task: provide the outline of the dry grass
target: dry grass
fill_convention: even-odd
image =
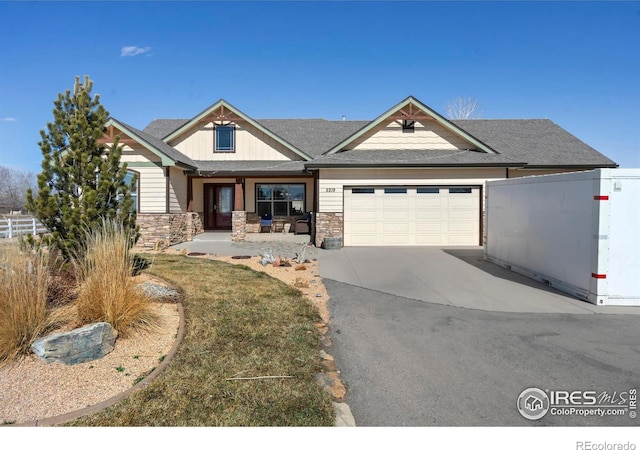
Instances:
[[[318,355],[318,332],[313,323],[320,321],[317,310],[298,290],[264,274],[253,271],[244,266],[176,255],[158,255],[152,268],[152,274],[163,278],[184,292],[186,330],[184,339],[178,353],[161,377],[112,408],[74,422],[74,426],[332,426],[334,418],[330,396],[315,383],[314,374],[322,369]],[[234,379],[273,376],[281,378]]]
[[[47,297],[50,279],[48,263],[48,255],[42,251],[30,252],[21,250],[16,242],[14,245],[0,245],[0,365],[13,361],[19,356],[29,353],[31,344],[39,337],[65,319],[61,314],[61,310],[54,310],[48,307]]]
[[[150,300],[143,291],[137,289],[131,277],[134,269],[134,256],[131,250],[131,234],[118,223],[106,221],[101,228],[88,233],[83,256],[77,260],[80,288],[77,303],[77,309],[81,323],[89,323],[103,321],[110,323],[122,337],[132,332],[151,328],[156,325],[156,319],[150,307]]]

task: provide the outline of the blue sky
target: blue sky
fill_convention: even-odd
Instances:
[[[59,92],[72,88],[75,75],[89,75],[102,102],[112,116],[141,129],[154,118],[190,118],[222,97],[254,118],[281,118],[372,119],[411,94],[443,115],[447,102],[461,95],[479,100],[483,118],[549,118],[624,167],[640,167],[640,2],[365,2],[165,2],[0,2],[0,165],[40,172],[39,132],[52,118],[53,101]]]

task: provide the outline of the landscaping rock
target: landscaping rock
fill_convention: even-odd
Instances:
[[[321,372],[315,374],[315,380],[328,394],[332,396],[334,400],[338,401],[342,401],[346,392],[346,390],[337,372]]]
[[[111,352],[114,348],[117,332],[109,323],[99,322],[66,332],[53,334],[37,340],[32,344],[31,349],[38,358],[48,363],[61,362],[67,365],[72,365],[101,358]]]

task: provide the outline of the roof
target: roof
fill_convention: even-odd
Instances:
[[[575,167],[583,166],[616,167],[616,163],[548,119],[522,119],[490,120],[474,119],[472,120],[452,120],[456,125],[472,134],[495,149],[501,154],[509,158],[526,162],[528,167],[570,166]]]
[[[313,119],[252,119],[222,100],[209,107],[192,119],[155,119],[142,132],[124,124],[128,129],[172,159],[197,168],[204,173],[220,173],[301,172],[306,168],[349,166],[377,167],[426,166],[485,166],[543,168],[556,167],[617,167],[616,163],[548,119],[497,119],[447,120],[412,97],[407,98],[372,121],[360,121]],[[312,161],[193,161],[167,144],[163,139],[178,135],[183,130],[190,127],[202,116],[215,109],[217,105],[225,105],[260,129]],[[412,104],[457,134],[473,142],[479,143],[478,150],[375,150],[338,152],[340,148],[362,135],[399,109],[406,108],[407,104]]]
[[[423,167],[427,166],[434,167],[470,166],[483,167],[522,167],[525,163],[520,160],[515,160],[503,155],[486,153],[474,150],[368,150],[364,151],[348,151],[322,156],[307,164],[308,168],[333,167]]]
[[[163,159],[163,164],[165,164],[165,159],[168,158],[174,163],[185,166],[196,170],[197,166],[193,160],[156,137],[115,119],[111,118],[107,124],[107,126],[112,124],[151,151],[159,156]]]
[[[267,172],[271,175],[276,175],[280,173],[288,173],[297,172],[301,173],[305,172],[305,161],[271,160],[255,161],[204,161],[200,160],[195,162],[197,163],[199,170],[202,175],[221,175],[238,176],[246,174],[258,173],[263,174]]]

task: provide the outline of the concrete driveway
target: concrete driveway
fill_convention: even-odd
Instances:
[[[482,249],[476,248],[347,248],[319,252],[320,272],[330,296],[332,354],[348,388],[345,400],[350,406],[358,426],[638,426],[640,419],[628,416],[548,415],[533,422],[521,416],[516,407],[518,396],[527,388],[557,391],[593,390],[611,395],[640,387],[640,329],[637,316],[640,307],[599,307],[576,299],[482,260]],[[634,439],[639,437],[637,427],[632,429]]]
[[[489,311],[551,313],[592,314],[640,314],[640,307],[624,307],[598,306],[577,299],[540,283],[484,260],[482,247],[453,247],[449,248],[423,247],[346,247],[339,250],[327,250],[319,252],[320,274],[323,278],[393,295],[438,304]]]

